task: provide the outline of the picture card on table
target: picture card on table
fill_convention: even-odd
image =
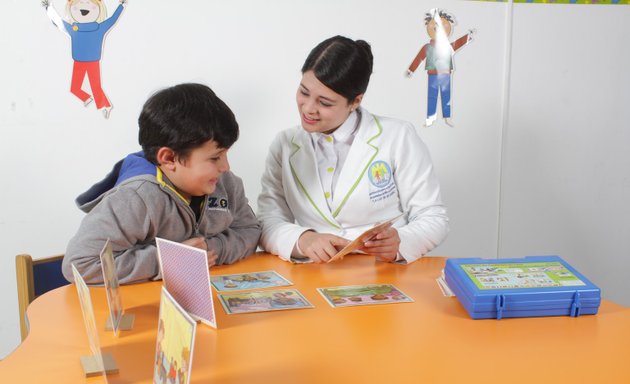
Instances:
[[[86,377],[90,377],[100,375],[118,372],[118,368],[111,354],[107,353],[102,353],[100,345],[99,339],[90,292],[88,287],[84,280],[76,268],[72,263],[72,269],[75,285],[77,289],[78,296],[86,330],[88,341],[92,355],[86,356],[81,356],[80,360]]]
[[[154,371],[153,383],[189,383],[191,370],[196,328],[196,323],[169,293],[166,287],[162,286],[160,304]]]
[[[318,291],[333,308],[340,307],[396,303],[412,302],[415,301],[391,284],[370,284],[368,285],[360,285],[344,286],[324,288],[317,288]]]
[[[283,290],[273,290],[233,293],[225,293],[217,295],[227,314],[232,314],[258,312],[308,308],[314,307],[297,289],[285,289]]]
[[[160,238],[156,238],[161,273],[164,284],[169,292],[178,303],[194,318],[215,328],[217,327],[211,288],[207,254],[205,250]]]
[[[124,314],[123,309],[119,283],[110,240],[108,239],[100,254],[101,263],[104,282],[110,315],[107,321],[105,329],[112,330],[117,337],[119,334],[119,330],[130,330],[133,326],[134,316],[130,314]]]
[[[254,272],[238,274],[232,274],[211,276],[211,282],[213,287],[219,292],[255,289],[259,289],[283,286],[289,286],[294,284],[274,271],[263,271],[261,272]]]

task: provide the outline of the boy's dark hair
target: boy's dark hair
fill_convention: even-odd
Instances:
[[[441,18],[446,19],[449,23],[454,24],[454,20],[452,15],[445,11],[438,8],[437,13],[438,17]],[[434,19],[434,14],[429,12],[425,14],[425,25],[428,25],[430,21]]]
[[[234,114],[226,104],[208,87],[202,84],[186,83],[161,90],[151,96],[145,103],[138,119],[139,129],[139,142],[147,160],[157,165],[156,155],[159,148],[166,147],[172,149],[179,158],[185,160],[193,149],[200,147],[209,140],[214,140],[219,148],[228,148],[238,139],[239,129]]]
[[[334,36],[318,44],[309,54],[302,68],[302,73],[312,70],[316,78],[330,89],[346,98],[349,102],[353,102],[357,96],[365,93],[371,76],[373,65],[373,57],[370,45],[364,40],[355,41],[342,36]]]

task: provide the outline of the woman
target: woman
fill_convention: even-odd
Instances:
[[[364,243],[360,250],[375,256],[381,261],[411,263],[442,242],[448,231],[448,219],[428,151],[410,123],[388,118],[374,116],[360,106],[371,75],[373,58],[369,44],[361,40],[355,41],[338,35],[322,42],[312,50],[302,68],[302,78],[296,96],[302,126],[281,132],[272,143],[262,179],[262,192],[258,199],[259,217],[263,227],[261,244],[266,251],[276,254],[285,260],[326,262],[353,239],[375,224],[402,215],[395,223]]]

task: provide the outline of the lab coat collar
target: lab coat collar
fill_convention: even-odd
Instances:
[[[361,108],[361,122],[352,145],[340,174],[334,194],[335,198],[332,207],[333,211],[332,215],[336,218],[339,214],[346,202],[350,197],[361,180],[365,176],[365,172],[376,156],[379,150],[378,144],[374,140],[381,135],[382,129],[376,118],[363,108]]]
[[[316,146],[318,141],[323,139],[328,136],[332,136],[335,142],[342,142],[348,140],[355,132],[357,121],[361,116],[360,116],[358,111],[353,111],[348,117],[345,122],[332,133],[328,134],[317,132],[309,133],[312,139],[313,145]]]
[[[295,150],[290,159],[291,170],[298,184],[315,210],[332,226],[336,228],[341,227],[336,219],[341,210],[365,174],[366,169],[376,156],[379,150],[378,145],[373,142],[383,131],[376,119],[366,110],[361,107],[361,122],[352,145],[340,174],[334,195],[339,197],[334,199],[332,207],[333,211],[328,208],[321,183],[318,176],[317,165],[314,149],[309,133],[299,128],[292,139]]]
[[[310,134],[300,127],[292,139],[292,143],[294,147],[294,151],[289,160],[291,170],[296,182],[315,211],[336,230],[342,228],[332,215],[327,205],[317,169],[317,162],[315,156],[314,148],[311,142]]]

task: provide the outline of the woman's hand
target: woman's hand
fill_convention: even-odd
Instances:
[[[377,260],[385,262],[391,262],[395,261],[399,250],[400,242],[400,238],[395,227],[390,227],[365,242],[361,250],[368,254],[376,256]]]
[[[299,249],[302,251],[303,255],[309,258],[316,263],[321,263],[326,262],[338,252],[338,249],[340,249],[347,245],[350,241],[338,236],[330,234],[323,234],[312,231],[307,231],[302,234],[298,240]]]

